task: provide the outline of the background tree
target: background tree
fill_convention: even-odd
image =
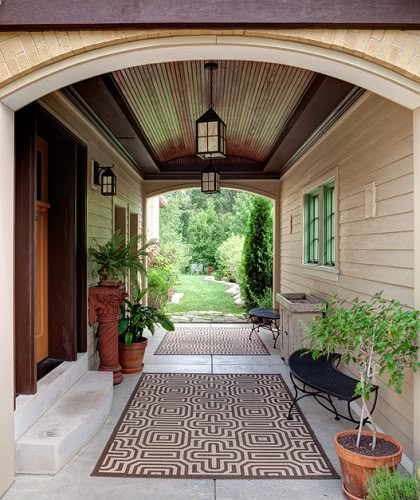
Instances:
[[[246,231],[243,252],[241,267],[241,294],[245,303],[248,308],[257,306],[260,300],[267,297],[268,291],[272,289],[273,232],[272,211],[272,204],[269,200],[259,197],[255,197],[253,201]]]

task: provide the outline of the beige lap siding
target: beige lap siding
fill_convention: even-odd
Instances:
[[[316,146],[288,173],[280,181],[281,219],[280,288],[282,292],[308,292],[325,299],[331,292],[337,292],[341,297],[351,299],[357,295],[367,300],[377,291],[383,290],[386,298],[396,298],[408,306],[413,307],[413,184],[412,129],[412,113],[405,109],[374,94],[369,94]],[[337,184],[339,204],[335,212],[339,222],[337,266],[339,270],[338,281],[332,281],[322,277],[308,275],[302,265],[302,196],[307,187],[338,171]],[[413,375],[409,372],[402,396],[388,388],[383,380],[379,380],[380,396],[376,413],[376,421],[385,431],[401,441],[407,455],[412,458],[413,420]],[[365,184],[376,182],[376,218],[365,218]],[[290,231],[290,215],[293,221],[293,232]]]
[[[141,178],[119,155],[106,140],[101,137],[74,109],[65,99],[56,94],[51,94],[39,101],[66,126],[75,133],[88,148],[87,154],[88,162],[86,175],[88,176],[87,199],[87,227],[88,247],[94,239],[104,242],[111,237],[114,225],[113,214],[113,198],[104,196],[91,188],[91,160],[97,160],[101,166],[115,164],[114,172],[117,178],[117,196],[121,203],[128,204],[127,217],[131,213],[138,213],[138,233],[142,232],[143,211],[142,207],[143,195],[143,182]],[[89,368],[95,368],[95,346],[93,329],[89,328],[88,340]],[[88,284],[93,285],[96,281],[90,274],[90,267],[88,263]]]

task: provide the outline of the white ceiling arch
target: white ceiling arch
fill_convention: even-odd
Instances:
[[[220,59],[270,62],[300,67],[341,79],[367,89],[412,110],[420,107],[420,84],[379,65],[354,56],[331,49],[318,47],[303,43],[254,37],[235,36],[202,35],[200,36],[179,36],[130,42],[105,47],[69,57],[28,74],[0,89],[0,100],[14,111],[51,92],[81,80],[120,69],[140,65],[175,61]]]

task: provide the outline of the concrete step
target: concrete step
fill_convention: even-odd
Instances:
[[[33,395],[19,395],[16,399],[16,408],[14,417],[15,441],[19,439],[58,399],[70,389],[70,387],[86,373],[88,368],[88,357],[87,353],[79,353],[75,362],[64,362],[40,380],[37,385],[37,393]]]
[[[65,465],[82,449],[101,427],[105,421],[111,408],[113,393],[113,379],[112,372],[90,372],[84,375],[29,429],[23,434],[15,444],[16,458],[16,472],[31,474],[55,474]]]

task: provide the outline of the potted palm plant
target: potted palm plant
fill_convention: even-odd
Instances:
[[[118,362],[118,322],[120,306],[126,295],[123,285],[129,271],[136,281],[138,272],[146,272],[141,258],[147,254],[146,249],[149,245],[147,244],[139,248],[139,235],[133,236],[126,245],[121,231],[116,231],[110,240],[103,244],[99,244],[96,240],[89,250],[93,265],[92,272],[93,276],[99,275],[98,286],[89,288],[89,324],[98,323],[98,351],[100,360],[99,371],[113,371],[114,384],[119,384],[123,379],[120,366]]]
[[[89,253],[93,264],[92,271],[92,276],[99,276],[99,286],[113,286],[120,285],[124,282],[128,272],[139,273],[146,273],[142,258],[147,256],[147,248],[151,244],[147,243],[139,248],[140,235],[135,235],[125,244],[123,235],[118,229],[107,242],[100,244],[95,240],[93,245],[89,247]]]
[[[330,302],[319,307],[320,315],[312,320],[307,331],[308,345],[315,359],[322,354],[341,352],[343,362],[356,365],[359,375],[359,381],[356,387],[356,394],[361,396],[362,406],[358,430],[343,431],[335,436],[335,445],[343,474],[343,489],[348,498],[355,499],[364,498],[366,494],[366,477],[379,467],[395,468],[401,460],[402,448],[398,442],[389,436],[377,432],[377,427],[370,413],[368,404],[373,378],[377,375],[388,374],[390,386],[400,393],[404,381],[406,368],[419,369],[418,359],[417,332],[420,328],[419,311],[406,309],[396,300],[386,301],[381,292],[375,294],[369,302],[359,300],[357,296],[346,309],[344,301],[333,295]],[[372,430],[362,430],[363,423],[367,416],[371,424]]]
[[[154,307],[142,305],[141,301],[147,290],[141,291],[139,287],[135,285],[132,302],[127,299],[120,305],[121,317],[118,322],[119,342],[119,362],[122,368],[122,373],[136,373],[142,371],[144,354],[147,346],[147,339],[143,335],[146,328],[153,335],[155,331],[155,325],[159,323],[166,331],[173,331],[175,328],[173,323],[163,312]]]

